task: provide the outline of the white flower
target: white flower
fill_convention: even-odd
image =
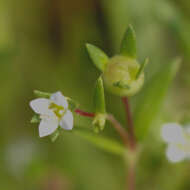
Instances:
[[[53,133],[58,127],[59,126],[66,130],[72,130],[73,126],[73,116],[72,112],[68,109],[68,103],[66,99],[62,94],[61,92],[57,92],[53,94],[52,94],[50,98],[50,99],[43,98],[39,98],[31,101],[30,104],[30,106],[34,111],[35,112],[40,115],[41,121],[39,125],[39,133],[40,137],[48,136],[49,135]]]
[[[178,162],[182,161],[186,159],[190,159],[190,127],[183,128],[183,127],[176,123],[170,123],[163,125],[161,133],[163,139],[167,144],[168,142],[168,147],[166,153],[168,160],[172,162]]]

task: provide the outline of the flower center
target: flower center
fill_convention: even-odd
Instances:
[[[54,103],[52,103],[49,105],[49,109],[53,110],[53,111],[58,118],[61,119],[64,115],[66,113],[66,109],[62,106],[58,105]]]

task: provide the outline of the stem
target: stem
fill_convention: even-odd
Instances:
[[[120,136],[123,142],[127,147],[128,144],[128,135],[124,129],[119,122],[115,119],[113,115],[109,114],[107,114],[107,120],[109,120],[112,124],[113,126],[116,130]],[[89,117],[91,118],[95,117],[95,114],[93,113],[86,112],[79,109],[76,109],[75,112],[80,115],[85,117]]]
[[[80,115],[86,117],[91,117],[91,118],[95,116],[95,114],[93,113],[86,112],[79,109],[76,109],[75,112]]]
[[[129,136],[128,134],[122,126],[114,117],[112,114],[107,114],[107,119],[113,126],[117,132],[120,136],[122,140],[126,147],[129,147],[130,151],[128,152],[132,154],[135,153],[135,148],[136,142],[134,136],[133,128],[133,124],[132,119],[128,102],[129,101],[124,98],[123,97],[123,102],[124,102],[126,106],[127,116],[129,127]],[[133,159],[129,161],[128,175],[127,180],[127,189],[130,190],[135,190],[135,163]],[[96,115],[93,113],[91,113],[83,111],[79,109],[76,109],[75,112],[81,116],[93,118]],[[131,146],[128,146],[129,145]]]
[[[127,97],[123,97],[122,100],[125,106],[126,114],[126,116],[128,124],[129,137],[130,147],[132,150],[136,148],[136,141],[134,133],[134,126],[131,112],[130,107],[130,105]]]
[[[128,173],[127,180],[127,189],[130,190],[135,190],[135,163],[133,162],[129,164],[129,167],[127,173]]]
[[[129,146],[130,150],[129,152],[132,156],[132,154],[135,154],[136,150],[136,141],[134,133],[134,125],[131,112],[129,101],[127,97],[123,97],[122,100],[125,106],[127,122],[128,122],[129,139],[130,147]],[[130,190],[135,190],[135,181],[136,175],[135,171],[136,167],[136,162],[133,161],[135,160],[129,160],[128,165],[128,169],[127,174],[128,172],[127,183],[127,189]]]
[[[124,129],[119,122],[115,119],[113,115],[109,114],[107,115],[107,119],[111,122],[113,126],[116,130],[120,136],[123,141],[123,142],[127,147],[128,145],[128,135]]]

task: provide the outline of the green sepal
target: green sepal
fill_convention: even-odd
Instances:
[[[39,123],[41,120],[39,115],[35,114],[32,118],[30,122],[33,123]]]
[[[79,108],[79,104],[74,100],[68,97],[65,98],[67,99],[69,106],[69,110],[74,111],[78,106]]]
[[[38,90],[34,90],[34,94],[38,97],[43,98],[50,98],[51,97],[51,93],[43,92]]]
[[[105,125],[106,119],[106,111],[105,100],[104,89],[102,77],[100,76],[97,81],[95,86],[94,95],[94,108],[95,116],[93,122],[94,127],[95,125],[95,131],[99,132],[97,131],[98,127],[101,130],[103,130]]]
[[[149,58],[146,58],[142,64],[141,64],[139,69],[136,75],[136,78],[137,80],[142,73],[147,65],[149,61]]]
[[[121,55],[133,58],[136,58],[136,37],[135,32],[132,26],[133,25],[129,25],[129,26],[126,31],[123,38],[121,45],[120,52]]]
[[[99,70],[103,72],[104,71],[109,60],[108,56],[99,48],[95,46],[90,44],[86,44],[86,47],[90,57],[95,65]]]
[[[50,135],[50,138],[52,142],[55,142],[59,136],[60,134],[60,130],[58,128],[54,133]]]
[[[101,113],[97,113],[97,115],[96,113],[92,123],[94,126],[94,132],[97,133],[104,129],[104,128],[106,121],[106,114]]]
[[[100,76],[97,81],[95,85],[94,96],[94,109],[95,113],[105,113],[106,111],[105,100],[104,89],[102,77]]]

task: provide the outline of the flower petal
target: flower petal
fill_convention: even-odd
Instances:
[[[45,117],[47,118],[43,118],[40,123],[39,128],[39,135],[40,137],[44,137],[49,135],[53,133],[58,127],[58,121],[56,117]]]
[[[65,114],[61,121],[60,120],[60,125],[63,129],[68,130],[72,130],[73,126],[73,116],[72,112],[68,110]]]
[[[161,133],[161,135],[165,142],[174,143],[184,143],[185,141],[184,131],[183,129],[179,124],[175,123],[170,123],[163,125]]]
[[[43,98],[39,98],[34,100],[33,99],[30,103],[30,106],[34,111],[35,112],[38,114],[49,115],[53,114],[52,113],[50,109],[49,108],[50,101],[47,99]]]
[[[56,104],[62,106],[66,109],[68,108],[68,103],[66,99],[59,90],[58,92],[57,92],[53,94],[52,94],[50,99]]]
[[[178,162],[182,161],[186,158],[187,154],[176,146],[177,145],[169,145],[166,153],[168,160],[172,162]]]

